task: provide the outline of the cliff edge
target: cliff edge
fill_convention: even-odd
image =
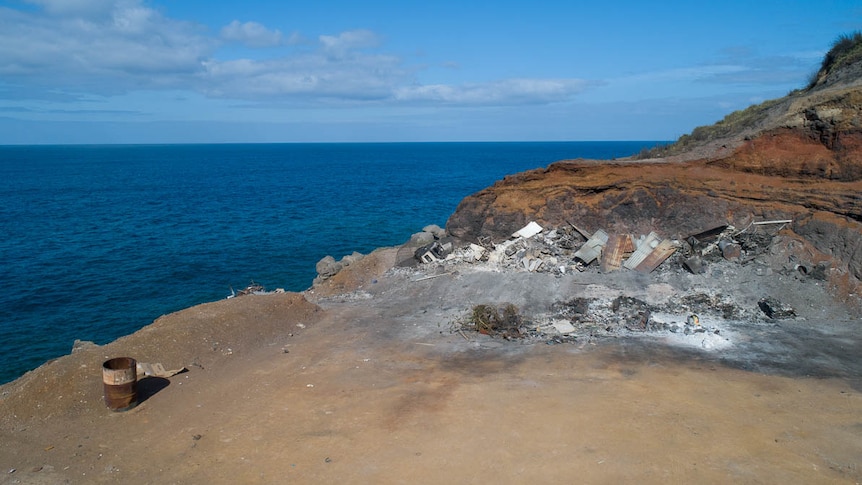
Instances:
[[[653,230],[681,240],[705,230],[728,224],[742,230],[754,223],[771,220],[791,220],[786,230],[801,237],[814,254],[831,262],[830,281],[837,295],[859,295],[862,272],[862,83],[862,37],[857,39],[849,53],[824,65],[807,88],[732,114],[714,125],[697,128],[674,143],[622,161],[570,160],[508,177],[490,187],[464,199],[447,222],[447,232],[460,239],[473,242],[504,239],[533,219],[543,226],[577,225],[589,232],[601,229],[618,233],[645,234]]]
[[[415,263],[416,247],[434,240],[441,248],[450,241],[434,226],[403,246],[318,264],[319,281],[303,293],[250,292],[165,315],[138,332],[102,346],[77,342],[72,354],[54,360],[0,387],[0,484],[115,483],[556,483],[577,480],[584,483],[753,482],[832,483],[862,481],[859,432],[862,403],[862,339],[858,331],[858,313],[828,302],[829,294],[853,296],[862,277],[859,62],[831,66],[803,92],[729,116],[723,124],[695,130],[655,158],[619,161],[567,161],[510,177],[464,200],[448,223],[449,234],[481,244]],[[574,262],[575,231],[643,234],[654,230],[676,239],[732,223],[734,236],[759,232],[757,222],[786,221],[769,226],[769,243],[761,245],[762,265],[716,255],[705,272],[685,272],[672,257],[651,272],[598,270]],[[171,376],[137,375],[135,407],[120,413],[107,409],[103,362],[121,355],[183,371]],[[539,220],[548,230],[512,238],[530,220]],[[819,263],[804,277],[793,264],[803,258]],[[491,251],[488,239],[506,239]]]

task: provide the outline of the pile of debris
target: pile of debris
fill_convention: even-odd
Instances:
[[[720,294],[712,295],[697,293],[658,306],[630,296],[620,296],[610,299],[576,297],[569,301],[555,303],[549,312],[529,318],[519,313],[517,307],[508,303],[497,306],[490,304],[482,304],[474,307],[463,317],[453,323],[453,330],[460,332],[475,332],[508,340],[520,340],[524,342],[545,342],[550,344],[624,336],[635,336],[672,337],[680,343],[707,349],[715,349],[730,345],[730,336],[733,332],[729,328],[728,321],[746,319],[756,319],[757,315],[750,310],[740,307],[729,298]]]
[[[456,331],[470,330],[493,337],[499,336],[507,340],[526,338],[530,336],[538,336],[537,332],[530,330],[530,322],[523,317],[516,306],[510,303],[505,303],[499,306],[481,304],[474,307],[468,317],[456,327]]]
[[[719,257],[730,261],[747,262],[766,250],[771,243],[773,237],[760,233],[738,231],[732,226],[721,226],[690,236],[683,241],[661,237],[655,232],[637,237],[630,234],[609,234],[602,229],[589,233],[570,223],[566,226],[546,230],[534,221],[514,233],[511,238],[497,244],[484,241],[461,248],[455,248],[452,241],[444,237],[433,241],[417,249],[414,257],[421,263],[484,263],[503,269],[562,274],[574,271],[583,272],[592,267],[603,273],[607,273],[624,269],[647,273],[651,272],[677,253],[683,267],[694,274],[704,273],[707,262]],[[785,223],[789,221],[768,221],[767,223]]]
[[[233,287],[229,287],[231,293],[226,297],[227,299],[249,295],[263,295],[271,293],[283,293],[286,291],[282,288],[277,288],[273,291],[267,291],[263,285],[257,283],[252,280],[248,286],[240,290],[234,290]]]
[[[636,237],[629,234],[609,234],[602,229],[590,234],[572,224],[547,230],[534,221],[513,234],[511,238],[497,244],[485,242],[456,249],[447,238],[436,239],[415,252],[415,256],[421,263],[438,265],[481,264],[500,270],[555,273],[559,277],[567,273],[594,271],[604,273],[624,270],[651,273],[670,260],[669,270],[703,274],[709,265],[729,262],[744,264],[767,257],[774,240],[774,233],[755,230],[758,226],[768,224],[785,224],[791,221],[767,221],[753,224],[740,231],[729,225],[719,226],[679,240],[660,237],[655,231]],[[489,304],[477,306],[456,326],[460,331],[473,330],[493,336],[500,335],[507,339],[543,339],[555,342],[570,341],[584,337],[592,338],[630,334],[661,333],[694,339],[706,349],[726,345],[727,323],[738,321],[776,320],[796,317],[794,310],[771,297],[764,298],[754,308],[743,308],[726,295],[697,292],[655,306],[627,295],[611,298],[579,298],[555,304],[549,313],[515,319],[512,313],[513,306],[497,307]],[[820,267],[798,266],[812,273],[821,273]],[[508,322],[502,328],[494,322]]]

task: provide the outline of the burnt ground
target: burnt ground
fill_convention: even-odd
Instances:
[[[461,262],[408,268],[395,267],[397,249],[379,250],[303,294],[248,295],[192,308],[163,317],[141,332],[101,347],[85,347],[0,388],[0,483],[425,483],[622,482],[858,483],[862,478],[862,393],[859,322],[851,310],[831,301],[824,281],[719,261],[699,276],[663,266],[653,273],[584,271],[565,274],[501,270],[482,264]],[[130,412],[112,413],[103,405],[99,368],[104,358],[123,355],[189,370],[146,389],[144,401]],[[462,329],[474,306],[513,304],[532,330],[529,338],[506,339]],[[768,295],[794,307],[795,319],[771,320],[756,305]],[[644,302],[655,324],[644,330],[630,325],[623,302]],[[566,335],[551,333],[547,322],[564,320],[577,328]],[[685,333],[685,320],[695,310],[705,331]]]

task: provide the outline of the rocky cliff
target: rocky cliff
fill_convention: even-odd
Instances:
[[[862,59],[821,75],[808,88],[730,115],[715,125],[698,128],[672,145],[656,150],[658,157],[617,161],[573,160],[557,162],[548,167],[511,176],[463,200],[446,224],[449,234],[466,241],[503,240],[531,220],[547,226],[574,224],[588,232],[603,229],[609,232],[643,234],[654,230],[665,236],[681,239],[713,227],[730,224],[741,230],[756,222],[772,220],[793,220],[784,230],[791,236],[798,236],[814,259],[830,261],[830,280],[839,293],[860,295],[862,276],[862,76]]]

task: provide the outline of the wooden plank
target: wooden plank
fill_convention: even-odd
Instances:
[[[622,266],[622,261],[626,253],[630,253],[633,249],[633,243],[631,240],[631,235],[615,235],[610,237],[606,246],[602,253],[601,266],[600,264],[601,271],[605,273],[619,270]]]

